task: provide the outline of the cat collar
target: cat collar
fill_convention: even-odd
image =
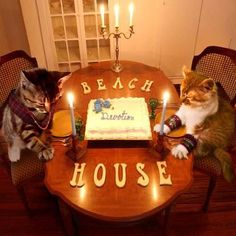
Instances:
[[[9,96],[8,104],[12,112],[16,114],[18,117],[22,119],[24,123],[30,124],[39,129],[43,130],[47,129],[52,117],[54,111],[54,107],[53,105],[51,110],[42,121],[38,121],[37,119],[32,112],[29,111],[28,108],[17,99],[15,92],[15,90],[12,90]]]

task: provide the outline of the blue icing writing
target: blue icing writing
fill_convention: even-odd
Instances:
[[[134,117],[130,115],[127,115],[129,114],[125,111],[124,111],[120,114],[110,114],[106,112],[101,112],[102,116],[101,115],[101,120],[134,120]]]

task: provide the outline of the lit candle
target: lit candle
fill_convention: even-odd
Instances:
[[[114,7],[115,19],[115,27],[119,27],[119,5],[117,4],[116,3]]]
[[[100,7],[101,21],[101,27],[105,27],[105,22],[104,18],[105,10],[103,3]]]
[[[74,98],[73,93],[69,92],[67,95],[67,97],[69,105],[70,110],[71,122],[72,132],[72,136],[74,136],[75,138],[76,134],[76,128],[75,123],[74,110],[73,101],[74,103]]]
[[[167,92],[165,92],[163,96],[163,106],[162,113],[161,117],[160,130],[159,134],[162,135],[163,135],[164,131],[163,133],[164,129],[165,114],[166,112],[167,102],[169,97],[169,93]]]
[[[130,19],[129,26],[133,26],[133,18],[134,8],[134,4],[131,2],[129,6]]]

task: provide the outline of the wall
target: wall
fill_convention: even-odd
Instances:
[[[195,50],[195,54],[199,54],[206,46],[211,45],[217,45],[225,47],[229,47],[236,50],[236,44],[235,46],[236,36],[236,0],[204,0],[203,3],[199,25],[199,32],[197,36],[197,41]]]
[[[0,36],[1,34],[0,41],[0,55],[3,55],[10,52],[11,51],[20,49],[26,51],[29,55],[29,47],[23,20],[20,7],[20,4],[18,0],[0,0]]]
[[[133,60],[141,62],[158,67],[163,70],[166,75],[173,81],[178,83],[182,77],[182,69],[183,65],[191,66],[193,56],[198,54],[206,47],[210,45],[214,45],[231,48],[236,50],[236,25],[235,21],[236,11],[236,0],[230,0],[153,0],[143,1],[133,0],[135,4],[134,23],[135,34],[130,40],[121,39],[120,53],[122,59]],[[123,9],[121,19],[126,22],[126,31],[127,29],[127,17],[125,11],[128,5],[128,1],[118,1]],[[125,30],[124,22],[121,22],[122,30]],[[112,1],[117,3],[117,0]]]
[[[167,76],[174,82],[179,82],[182,76],[182,66],[186,65],[190,67],[193,56],[200,53],[203,49],[209,45],[216,45],[236,49],[236,29],[235,25],[236,7],[236,0],[150,0],[146,1],[132,0],[135,4],[134,19],[134,28],[135,34],[128,40],[123,38],[119,40],[120,52],[120,59],[131,60],[141,62],[162,69]],[[47,2],[47,0],[19,0],[26,7],[23,9],[25,22],[27,26],[27,30],[31,53],[34,51],[33,55],[43,64],[45,64],[44,51],[40,29],[45,30],[44,26],[40,24],[38,15],[36,2]],[[110,0],[110,20],[111,30],[114,31],[114,12],[112,6],[118,1],[120,5],[120,30],[128,34],[128,6],[130,1],[120,0]],[[114,58],[114,48],[112,52]],[[44,14],[41,10],[40,14]]]
[[[119,40],[120,52],[120,59],[138,61],[153,66],[157,66],[158,56],[159,58],[160,42],[160,33],[159,35],[161,24],[160,18],[161,16],[161,4],[162,4],[160,0],[149,0],[147,1],[133,0],[134,6],[134,17],[133,21],[135,34],[128,40],[123,37]],[[110,21],[111,30],[115,31],[114,30],[114,21],[113,10],[112,6],[117,2],[119,3],[120,7],[120,30],[128,35],[129,29],[129,15],[128,8],[130,1],[121,0],[119,1],[115,0],[111,0],[110,3],[111,8],[110,10],[111,14]]]
[[[18,0],[21,4],[21,10],[22,8],[24,22],[27,30],[27,36],[30,43],[30,51],[32,56],[37,58],[37,60],[39,67],[43,67],[47,68],[47,64],[46,62],[44,49],[43,45],[43,41],[41,33],[41,28],[43,29],[40,24],[39,19],[39,15],[37,14],[43,14],[42,12],[38,12],[37,8],[37,0]],[[39,0],[42,1],[46,1],[44,0]]]
[[[183,65],[189,66],[191,65],[192,57],[194,50],[198,25],[201,9],[201,1],[191,0],[166,0],[162,1],[161,8],[162,14],[161,19],[161,30],[158,36],[162,38],[161,39],[159,63],[159,67],[164,71],[167,76],[171,78],[182,77],[182,69]]]

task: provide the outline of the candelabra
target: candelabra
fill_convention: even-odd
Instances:
[[[86,148],[81,145],[80,145],[79,141],[79,137],[77,136],[73,136],[72,134],[71,139],[71,145],[66,153],[67,156],[75,162],[78,162],[86,152]]]
[[[106,26],[101,26],[101,33],[104,39],[106,40],[113,36],[114,39],[115,37],[115,60],[111,68],[113,71],[118,73],[118,72],[122,71],[123,67],[120,63],[119,60],[119,38],[123,37],[122,36],[126,39],[130,39],[132,35],[133,33],[134,35],[133,25],[132,25],[130,26],[129,27],[129,35],[127,35],[124,33],[119,31],[119,26],[115,26],[115,32],[109,33],[107,36]]]

